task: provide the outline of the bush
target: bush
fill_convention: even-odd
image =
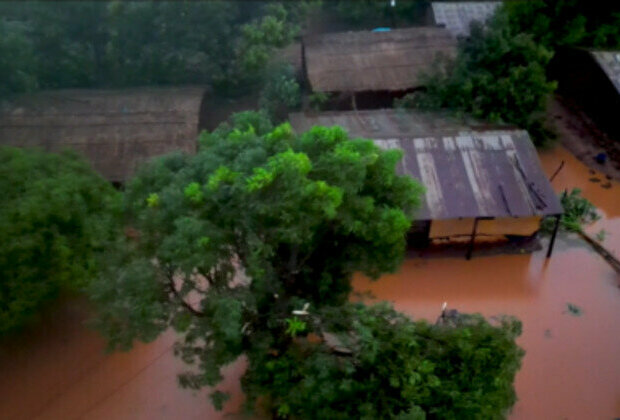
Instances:
[[[0,310],[0,336],[16,330],[35,317],[43,304],[53,298],[63,289],[75,290],[83,286],[97,271],[96,255],[105,248],[114,228],[114,210],[118,196],[112,186],[93,172],[86,162],[69,153],[58,155],[7,147],[0,147],[0,190],[2,197],[0,208]]]
[[[259,105],[273,121],[277,123],[282,122],[287,119],[289,112],[300,109],[301,101],[301,91],[300,86],[296,79],[293,67],[289,65],[280,65],[268,71],[268,73],[265,84],[260,93],[259,101]]]
[[[243,383],[250,407],[259,401],[277,417],[312,419],[420,419],[428,418],[453,419],[473,418],[502,419],[517,399],[512,384],[524,353],[515,343],[515,339],[521,332],[521,323],[511,318],[502,318],[494,327],[478,315],[459,315],[448,325],[431,325],[424,321],[414,322],[385,304],[369,307],[359,304],[349,304],[339,308],[331,308],[306,317],[308,326],[300,337],[293,338],[294,344],[281,354],[264,350],[270,343],[265,343],[249,356],[249,367]]]
[[[418,93],[404,104],[427,108],[447,107],[492,122],[513,124],[526,129],[533,129],[531,133],[536,144],[541,144],[545,141],[541,122],[548,96],[554,91],[556,84],[547,80],[546,67],[553,53],[541,45],[535,43],[531,35],[511,32],[507,26],[506,17],[501,11],[485,25],[476,22],[472,24],[470,37],[460,43],[456,60],[443,59],[435,63],[435,69],[423,77],[426,91]]]
[[[560,228],[566,231],[573,232],[580,232],[583,226],[592,223],[600,218],[595,206],[588,200],[581,196],[581,190],[575,187],[570,193],[564,192],[560,197],[561,203],[564,210],[560,220]],[[547,218],[543,222],[541,226],[541,230],[546,233],[552,232],[555,225],[555,220]]]

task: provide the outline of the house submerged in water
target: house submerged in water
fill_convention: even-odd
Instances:
[[[380,147],[386,149],[398,148],[403,150],[404,155],[397,167],[397,172],[418,179],[426,188],[424,203],[416,214],[411,237],[412,243],[420,245],[436,242],[466,240],[473,244],[474,240],[525,238],[534,236],[538,232],[542,218],[549,216],[560,216],[562,207],[543,171],[535,148],[526,131],[508,127],[492,127],[479,124],[464,124],[436,114],[389,109],[376,110],[290,114],[290,123],[296,131],[303,132],[316,125],[341,126],[349,132],[350,136],[371,139]]]

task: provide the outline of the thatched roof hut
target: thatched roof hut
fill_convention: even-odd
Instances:
[[[336,125],[347,129],[352,136],[372,139],[379,147],[387,149],[403,149],[404,155],[397,167],[397,172],[418,179],[426,188],[424,204],[416,214],[415,220],[426,223],[426,234],[431,238],[455,237],[461,235],[469,236],[475,224],[479,234],[529,236],[537,231],[541,217],[562,214],[562,207],[543,171],[535,148],[526,131],[506,126],[493,127],[467,124],[432,114],[388,109],[351,112],[299,113],[290,115],[291,125],[300,133],[316,125],[332,126]]]
[[[394,91],[411,89],[419,86],[419,77],[421,72],[429,68],[435,57],[441,54],[451,56],[455,54],[456,41],[446,29],[435,27],[417,27],[383,32],[360,31],[356,32],[332,33],[310,36],[303,39],[304,63],[309,83],[313,91],[320,92]]]
[[[431,6],[433,13],[435,24],[445,27],[453,36],[469,36],[470,25],[474,20],[483,23],[494,14],[497,9],[502,3],[498,1],[446,2],[441,1],[439,2],[432,2]]]
[[[183,88],[147,88],[120,90],[62,90],[23,95],[3,104],[0,108],[0,144],[22,147],[39,147],[49,151],[58,151],[64,148],[70,148],[82,153],[103,176],[114,182],[123,182],[131,176],[140,163],[152,157],[178,150],[195,153],[201,103],[206,89],[197,87]]]

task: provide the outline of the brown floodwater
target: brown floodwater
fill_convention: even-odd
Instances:
[[[518,400],[510,419],[612,419],[620,415],[620,278],[604,260],[576,237],[561,235],[551,260],[544,260],[544,250],[526,255],[475,257],[470,261],[459,258],[408,259],[397,274],[384,276],[378,282],[370,282],[360,276],[354,280],[357,291],[370,291],[379,299],[392,301],[397,308],[416,318],[436,319],[443,301],[447,301],[450,308],[487,315],[510,314],[518,316],[523,321],[523,333],[518,342],[527,352],[516,380]],[[104,340],[82,325],[89,309],[81,300],[66,300],[38,326],[22,336],[0,345],[0,419],[209,419],[232,418],[243,400],[238,379],[244,367],[243,361],[230,366],[221,389],[231,391],[232,397],[223,413],[216,413],[207,399],[207,390],[196,393],[178,388],[175,375],[184,367],[172,354],[173,333],[167,333],[151,344],[137,346],[128,353],[103,354]],[[607,181],[601,174],[593,174],[560,146],[540,154],[546,172],[551,175],[563,159],[566,165],[553,182],[556,191],[578,186],[605,216],[588,230],[593,236],[602,229],[608,232],[603,244],[618,256],[620,248],[620,184],[612,183],[611,188],[602,188]],[[579,317],[567,312],[567,302],[576,305],[583,311]],[[589,178],[600,178],[602,182],[591,182]]]

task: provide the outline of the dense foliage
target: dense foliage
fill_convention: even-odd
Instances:
[[[620,9],[615,1],[596,2],[585,0],[532,0],[530,1],[510,1],[505,3],[509,25],[514,33],[528,33],[532,35],[535,41],[552,50],[560,46],[578,46],[615,49],[620,48]]]
[[[573,232],[581,232],[582,226],[587,225],[592,223],[600,218],[595,206],[591,202],[581,195],[581,190],[577,188],[573,188],[570,193],[566,192],[561,194],[560,199],[564,212],[561,217],[560,222],[560,228],[566,231]],[[553,219],[545,219],[541,227],[542,231],[548,233],[553,231],[555,223]]]
[[[407,106],[417,106],[425,108],[448,108],[472,115],[477,118],[498,122],[510,123],[528,129],[538,144],[545,138],[541,120],[547,97],[555,88],[555,83],[547,80],[546,67],[553,53],[541,45],[536,43],[531,35],[523,33],[514,33],[509,29],[505,15],[500,13],[484,25],[476,22],[472,25],[470,36],[460,42],[456,60],[445,59],[437,62],[434,69],[425,78],[426,91],[417,93],[405,99],[401,104]]]
[[[266,347],[259,347],[249,355],[250,367],[244,378],[244,387],[250,406],[260,397],[279,415],[305,419],[414,419],[435,418],[440,419],[503,418],[516,399],[513,383],[523,352],[514,342],[521,329],[520,322],[510,318],[502,318],[494,327],[478,315],[458,316],[450,325],[431,325],[424,321],[414,322],[385,304],[369,307],[359,304],[351,304],[338,308],[331,308],[309,316],[308,327],[302,337],[296,337],[283,354],[270,353]],[[329,344],[334,340],[339,347]]]
[[[94,173],[87,163],[72,154],[57,155],[0,146],[0,189],[2,196],[0,203],[0,305],[0,335],[16,330],[34,317],[41,305],[55,296],[64,288],[74,289],[83,286],[97,271],[96,254],[103,249],[114,230],[114,212],[117,207],[117,193],[107,182]]]
[[[289,65],[279,65],[269,71],[264,85],[259,96],[259,107],[267,113],[272,121],[281,122],[287,119],[288,115],[291,111],[298,110],[301,105],[301,89],[300,85],[297,81],[293,67]]]
[[[479,317],[459,317],[451,325],[435,326],[413,321],[386,306],[367,307],[348,303],[353,273],[361,272],[374,278],[400,267],[412,213],[419,203],[422,188],[409,178],[395,175],[395,166],[402,153],[397,150],[382,151],[369,140],[350,140],[342,129],[318,127],[298,136],[287,123],[273,128],[264,114],[249,112],[239,114],[213,132],[203,134],[197,156],[175,154],[150,162],[126,188],[126,221],[137,234],[118,243],[104,273],[89,289],[100,310],[97,325],[109,337],[111,348],[129,348],[135,339],[150,341],[171,326],[181,334],[174,351],[190,366],[179,378],[181,385],[189,388],[214,387],[222,380],[221,368],[245,354],[249,367],[242,379],[250,410],[266,410],[277,416],[296,418],[405,418],[481,416],[498,419],[515,401],[512,382],[522,353],[513,340],[521,330],[517,321],[506,319],[494,327]],[[216,389],[211,395],[213,403],[220,408],[227,397]]]
[[[0,6],[0,52],[9,52],[0,56],[0,72],[15,73],[19,78],[1,78],[0,90],[7,92],[25,91],[35,86],[43,88],[84,87],[115,87],[162,84],[212,83],[218,88],[227,92],[246,87],[262,77],[262,72],[275,49],[291,42],[309,5],[305,2],[289,2],[282,4],[272,2],[182,1],[143,2],[139,1],[62,1],[58,2],[3,2]]]
[[[132,224],[140,233],[138,242],[127,245],[136,252],[128,267],[140,266],[146,290],[136,296],[166,297],[176,279],[179,297],[166,306],[170,316],[184,308],[178,303],[203,287],[208,289],[200,301],[200,312],[215,310],[211,323],[197,323],[192,328],[206,329],[197,338],[240,323],[232,341],[240,346],[243,337],[238,329],[248,321],[254,331],[280,327],[276,323],[298,303],[309,302],[313,307],[344,302],[348,297],[352,273],[361,271],[374,277],[397,268],[402,257],[412,209],[419,202],[420,188],[411,179],[394,175],[394,166],[400,157],[400,151],[381,151],[369,141],[350,141],[343,130],[318,127],[300,136],[293,134],[287,124],[261,135],[252,125],[246,130],[220,130],[201,139],[201,150],[196,156],[172,155],[150,165],[128,185],[126,193],[127,208]],[[131,297],[123,291],[127,287],[140,287],[140,279],[124,285],[126,266],[120,266],[118,275],[99,284],[102,298],[126,300]],[[134,337],[124,335],[123,324],[119,323],[112,337],[113,344],[128,345]],[[136,302],[125,306],[143,314],[146,305],[163,305],[157,298],[152,302]],[[233,285],[235,272],[241,269],[250,280],[250,284]],[[117,317],[118,313],[107,313],[108,306],[103,308],[104,316]],[[226,344],[214,341],[215,347]]]

